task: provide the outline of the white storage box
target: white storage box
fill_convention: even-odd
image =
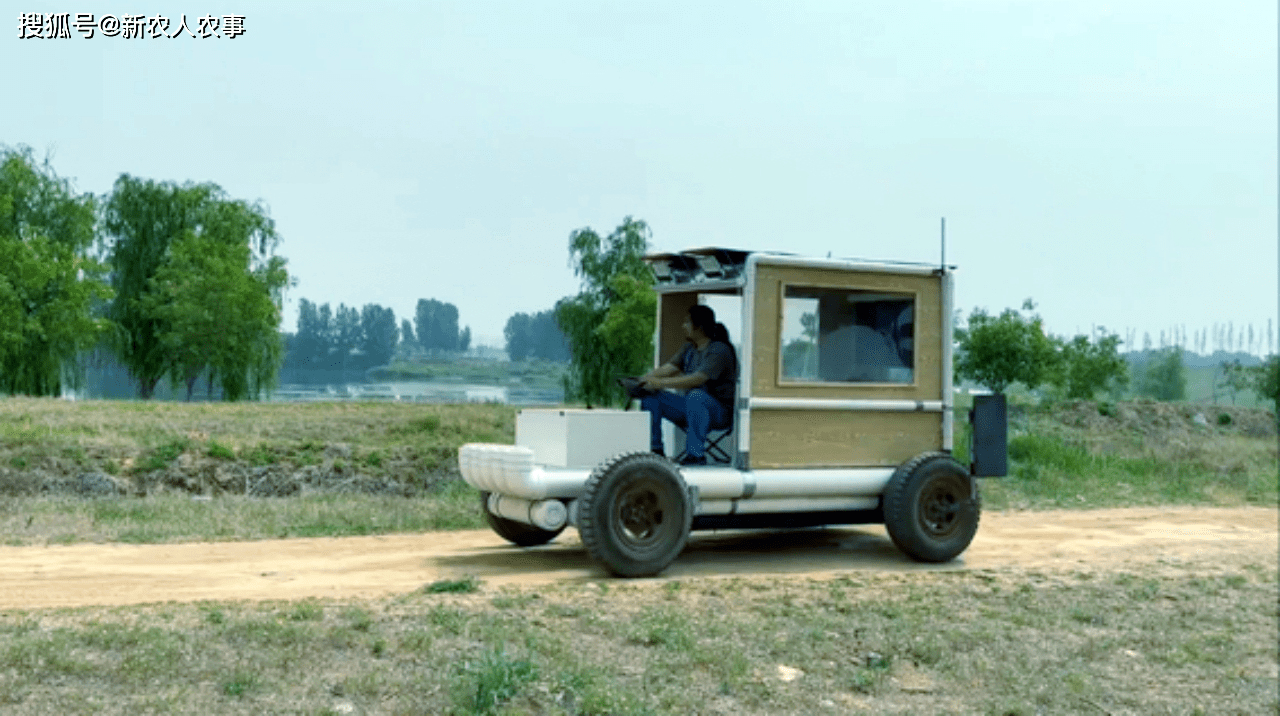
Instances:
[[[542,466],[572,468],[593,468],[614,455],[625,452],[641,452],[649,450],[649,413],[642,411],[628,411],[601,409],[526,409],[519,412],[516,419],[516,445],[529,448],[534,451],[534,462]]]

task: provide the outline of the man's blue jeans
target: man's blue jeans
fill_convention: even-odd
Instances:
[[[713,427],[723,427],[729,424],[727,409],[704,389],[695,388],[682,395],[669,391],[660,391],[654,395],[641,399],[642,408],[651,414],[651,450],[660,451],[664,449],[661,430],[661,420],[666,418],[678,426],[686,428],[686,454],[692,458],[701,458],[704,454],[707,432]]]

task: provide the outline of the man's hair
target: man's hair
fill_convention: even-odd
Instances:
[[[713,309],[705,305],[697,304],[690,307],[688,313],[691,325],[701,330],[703,334],[713,341],[729,343],[729,337],[727,329],[723,324],[717,323]]]

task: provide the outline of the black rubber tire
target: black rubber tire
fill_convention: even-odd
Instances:
[[[487,522],[494,532],[508,541],[518,546],[527,547],[542,545],[550,541],[560,534],[564,528],[552,531],[544,530],[538,527],[505,518],[492,514],[488,508],[489,492],[480,492],[481,508]]]
[[[582,540],[590,555],[613,575],[625,577],[653,576],[664,570],[683,551],[691,529],[693,510],[685,481],[674,464],[663,457],[652,453],[631,453],[614,457],[597,468],[590,477],[579,503],[578,526]]]
[[[975,480],[954,458],[944,453],[923,453],[897,468],[886,487],[882,502],[886,529],[895,545],[914,560],[925,562],[947,562],[967,549],[977,530],[981,508]]]

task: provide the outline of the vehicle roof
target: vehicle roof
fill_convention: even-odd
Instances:
[[[955,267],[915,262],[841,258],[811,258],[788,252],[770,251],[751,251],[721,247],[698,247],[675,252],[657,252],[644,255],[644,259],[653,269],[658,280],[657,291],[692,290],[699,287],[722,289],[741,286],[745,280],[745,270],[749,258],[754,256],[757,263],[778,263],[839,269],[915,273],[933,273],[949,271]]]

